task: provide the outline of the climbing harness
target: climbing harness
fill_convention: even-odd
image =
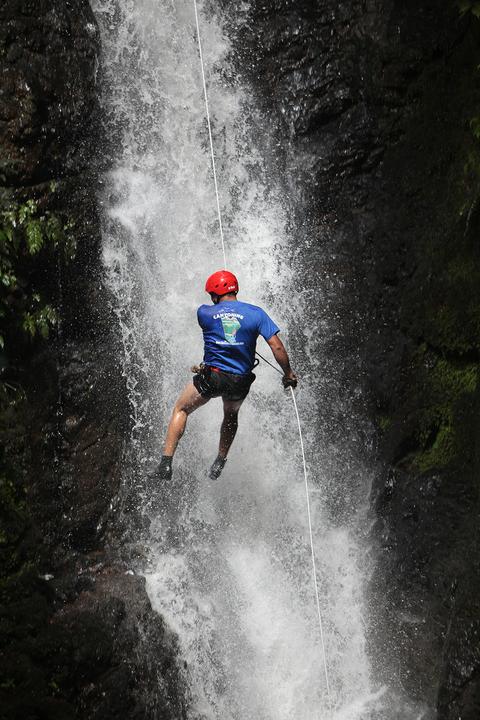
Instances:
[[[310,545],[311,552],[312,572],[315,594],[323,663],[328,709],[331,714],[332,706],[327,658],[319,593],[313,535],[307,468],[301,423],[293,387],[289,385],[297,423],[303,466]],[[206,117],[207,121],[213,179],[214,183],[220,234],[224,263],[225,268],[227,264],[221,211],[219,198],[211,124],[205,75],[201,39],[197,4],[197,0],[193,0],[195,15],[198,45],[204,96]],[[257,356],[282,375],[280,370],[257,352]]]

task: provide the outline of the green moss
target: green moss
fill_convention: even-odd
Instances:
[[[424,351],[424,365],[421,373],[422,379],[421,394],[422,404],[415,416],[415,438],[418,449],[413,458],[413,465],[421,472],[449,467],[463,452],[465,439],[462,423],[458,421],[460,409],[466,403],[470,403],[478,391],[480,376],[480,366],[476,363],[461,364],[457,361],[452,361],[442,358],[438,359],[432,368],[431,353]]]
[[[432,371],[431,377],[431,381],[433,389],[451,402],[455,400],[464,393],[471,393],[475,392],[478,386],[479,378],[479,365],[476,363],[469,363],[463,366],[451,361],[444,359],[439,359]]]
[[[382,432],[386,432],[388,430],[392,423],[392,419],[389,417],[385,415],[379,415],[377,418],[377,422],[378,426]]]
[[[459,450],[458,438],[452,424],[446,424],[441,426],[436,436],[432,447],[420,454],[415,459],[415,465],[420,472],[426,472],[430,470],[446,468],[455,458]]]
[[[472,351],[480,352],[480,259],[474,240],[463,237],[449,242],[445,238],[436,237],[437,248],[434,254],[429,241],[429,252],[423,261],[429,263],[425,270],[429,277],[428,284],[420,286],[415,298],[417,316],[414,321],[427,343],[441,353],[464,355]]]

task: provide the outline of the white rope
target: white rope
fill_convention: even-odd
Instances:
[[[312,569],[312,573],[315,591],[316,603],[322,651],[326,687],[329,711],[331,712],[332,708],[328,668],[321,609],[319,595],[314,547],[311,513],[307,470],[302,431],[298,409],[294,392],[292,387],[290,386],[291,395],[294,407],[297,423],[302,456],[304,476],[306,500],[308,522],[311,553]]]
[[[321,644],[329,713],[332,709],[328,668],[319,595],[314,547],[309,491],[307,470],[304,446],[300,420],[295,395],[292,387],[290,387],[298,428],[303,464],[309,532],[312,565],[312,569]],[[218,217],[224,264],[226,268],[226,256],[218,188],[210,117],[203,59],[197,4],[197,0],[193,0],[194,7],[200,60],[206,114],[210,147],[213,176],[216,197]],[[276,371],[278,369],[272,365]]]
[[[215,160],[212,135],[209,108],[203,58],[197,4],[196,0],[193,0],[194,5],[198,44],[202,77],[206,115],[210,147],[211,157],[213,176],[216,198],[219,227],[225,270],[227,265],[226,258],[225,247],[221,212],[217,180]]]

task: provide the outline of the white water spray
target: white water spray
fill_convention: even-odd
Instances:
[[[206,482],[206,471],[216,453],[222,403],[212,401],[192,415],[174,464],[180,508],[174,531],[166,532],[166,523],[152,513],[147,587],[153,605],[178,634],[191,694],[190,720],[361,720],[398,717],[390,705],[386,711],[381,690],[373,684],[366,649],[363,597],[367,571],[358,529],[363,513],[352,514],[348,525],[333,525],[322,506],[323,488],[329,485],[328,469],[336,458],[310,427],[306,429],[305,446],[311,465],[311,480],[320,492],[312,495],[312,519],[328,654],[333,712],[329,712],[311,580],[308,527],[305,512],[301,459],[291,405],[273,371],[263,367],[241,412],[239,431],[220,482]],[[222,264],[213,186],[211,180],[192,0],[95,0],[94,6],[102,34],[104,113],[118,149],[104,196],[104,258],[125,351],[124,368],[132,406],[132,458],[139,474],[144,474],[159,458],[163,434],[172,404],[189,377],[188,367],[202,357],[202,341],[194,312],[204,300],[204,278]],[[202,15],[202,32],[219,179],[220,202],[229,244],[229,263],[240,279],[241,299],[263,306],[281,327],[288,348],[289,328],[306,340],[317,331],[315,313],[291,292],[297,270],[291,263],[293,239],[286,232],[289,208],[284,204],[276,178],[268,175],[269,162],[258,149],[269,145],[256,140],[269,128],[245,89],[226,79],[230,68],[228,30],[219,17]],[[310,367],[296,367],[302,379],[297,396],[303,418],[322,417],[322,388],[314,385],[315,359],[310,357]],[[359,496],[366,497],[369,482],[358,476]]]
[[[289,387],[298,428],[305,485],[307,515],[312,565],[312,572],[322,652],[328,708],[330,712],[332,708],[328,668],[328,662],[326,653],[322,614],[319,595],[316,566],[310,503],[307,466],[301,424],[293,387]],[[215,192],[221,242],[225,268],[227,266],[221,209],[220,206],[218,186],[209,107],[202,48],[200,26],[198,14],[197,0],[193,0],[199,49],[199,56],[203,90],[212,166],[212,170]],[[267,364],[280,372],[268,359]]]

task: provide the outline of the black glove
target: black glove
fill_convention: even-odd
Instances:
[[[298,382],[297,377],[292,371],[290,373],[286,374],[282,377],[282,383],[285,389],[290,388],[288,387],[296,388]]]

